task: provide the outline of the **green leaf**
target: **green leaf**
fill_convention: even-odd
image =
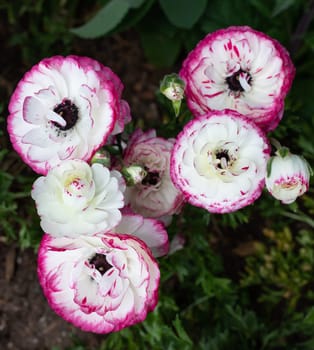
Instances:
[[[248,25],[256,28],[257,19],[258,17],[257,12],[253,6],[249,4],[249,3],[245,5],[245,11],[243,11],[243,0],[232,0],[232,6],[230,6],[231,3],[227,1],[215,0],[211,0],[208,4],[204,13],[204,15],[201,21],[201,29],[206,33],[212,32],[212,31],[233,25]]]
[[[274,157],[270,157],[267,163],[267,167],[266,165],[267,171],[267,177],[270,177],[271,171],[271,167],[273,163]]]
[[[169,21],[177,27],[182,28],[189,29],[193,27],[193,26],[199,19],[204,12],[207,4],[207,0],[193,0],[193,3],[189,0],[159,0],[160,5]]]
[[[181,34],[176,28],[168,22],[161,11],[157,7],[153,18],[149,17],[144,18],[139,27],[140,37],[145,54],[152,63],[158,67],[168,67],[173,65],[177,58],[182,46],[182,38],[177,34]]]
[[[250,0],[249,2],[257,11],[260,14],[267,18],[269,18],[271,16],[271,12],[270,10],[265,3],[265,1],[263,0]]]
[[[128,3],[129,1],[130,7],[135,8],[137,8],[141,6],[145,1],[146,0],[127,0]]]
[[[308,311],[306,315],[305,314],[304,323],[307,325],[313,327],[314,325],[314,307],[311,307]]]
[[[173,65],[177,58],[181,47],[181,41],[171,37],[164,36],[159,33],[155,32],[148,33],[143,32],[141,35],[141,40],[145,54],[150,61],[158,67],[169,67]]]
[[[92,18],[86,23],[80,27],[72,29],[71,28],[71,32],[83,38],[96,38],[106,34],[115,28],[122,20],[128,12],[130,8],[136,8],[140,6],[145,0],[112,0],[99,10],[99,12]]]
[[[115,32],[122,32],[128,30],[128,29],[133,27],[138,24],[138,22],[144,18],[149,11],[156,0],[145,0],[143,5],[138,8],[134,9],[130,9],[130,10],[117,27],[115,27]]]
[[[180,339],[181,339],[185,342],[191,345],[193,345],[193,343],[192,341],[184,329],[182,325],[182,323],[180,319],[177,314],[175,321],[174,319],[173,324],[173,325]]]
[[[278,15],[288,9],[290,6],[294,5],[295,1],[296,0],[277,0],[276,3],[276,4],[273,10],[272,15],[274,17]]]
[[[304,71],[304,76],[301,78],[295,80],[293,87],[293,91],[294,97],[296,101],[300,101],[302,105],[302,108],[300,108],[300,113],[302,117],[307,118],[311,118],[314,114],[313,94],[314,88],[314,76],[311,71],[312,70],[308,69]]]

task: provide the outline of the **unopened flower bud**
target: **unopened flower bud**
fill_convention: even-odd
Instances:
[[[125,179],[127,186],[133,186],[137,184],[142,182],[142,180],[146,177],[147,173],[147,172],[142,166],[138,165],[132,165],[128,167],[123,167],[121,171],[122,174]]]
[[[179,78],[178,74],[172,73],[174,74],[167,75],[164,77],[160,85],[160,90],[166,97],[172,101],[175,101],[182,100],[184,96],[184,92],[185,84],[183,80]]]
[[[172,103],[175,113],[176,116],[178,116],[181,105],[181,101],[184,97],[184,94],[185,84],[183,80],[179,78],[178,74],[172,73],[174,74],[167,75],[164,77],[160,85],[160,89],[161,93],[167,97],[168,99],[172,101]]]
[[[275,156],[270,158],[268,165],[268,173],[266,177],[266,187],[271,195],[285,204],[289,204],[295,201],[297,197],[302,195],[309,189],[309,181],[311,169],[308,163],[303,157],[291,153],[284,147],[277,151]]]
[[[91,164],[93,164],[97,163],[101,164],[106,167],[110,167],[111,160],[110,159],[110,155],[108,151],[101,149],[96,152],[91,160]]]

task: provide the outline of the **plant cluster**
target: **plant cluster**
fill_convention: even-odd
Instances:
[[[242,2],[235,1],[232,7],[221,1],[196,1],[192,13],[186,10],[188,2],[180,1],[180,11],[176,1],[113,1],[103,1],[104,5],[92,21],[71,33],[91,38],[136,25],[147,55],[152,61],[160,65],[176,63],[183,47],[191,52],[185,60],[179,73],[166,76],[157,95],[167,120],[153,130],[142,130],[135,127],[128,104],[122,97],[123,86],[118,76],[108,67],[93,59],[79,56],[55,56],[43,59],[30,70],[19,83],[11,98],[9,109],[8,129],[13,146],[26,164],[41,177],[31,174],[14,176],[7,165],[0,171],[2,231],[12,240],[18,237],[22,247],[39,245],[39,279],[48,302],[59,315],[84,330],[99,333],[115,332],[106,337],[100,349],[178,349],[222,349],[233,346],[237,349],[313,349],[313,331],[313,221],[314,203],[311,196],[309,164],[298,153],[302,152],[309,161],[313,161],[313,146],[310,140],[314,127],[310,91],[313,84],[311,66],[305,58],[312,46],[310,30],[301,46],[299,39],[308,28],[299,29],[292,35],[292,23],[302,11],[303,1],[275,2],[249,1],[244,12]],[[220,246],[242,230],[252,230],[244,235],[252,241],[241,243],[229,255],[217,254]],[[51,36],[51,43],[61,44],[56,38],[61,37],[69,43],[71,36],[62,25]],[[37,207],[25,210],[16,204],[27,200],[30,193]],[[287,51],[272,36],[287,44],[291,35],[289,48],[297,68],[294,82],[294,66]],[[25,52],[32,47],[22,38],[26,60],[34,62],[34,55]],[[234,256],[244,267],[230,276]],[[41,56],[48,56],[49,46],[41,48]],[[247,24],[265,31],[272,37],[252,29]],[[79,341],[71,349],[85,349]],[[8,150],[1,149],[1,159],[5,159]],[[11,19],[13,24],[17,12],[12,10]],[[43,38],[34,23],[34,33]],[[289,145],[293,153],[276,141]],[[194,48],[205,32],[209,34]],[[26,6],[24,15],[34,10]],[[13,184],[18,191],[10,192]],[[36,229],[40,225],[45,234]]]
[[[174,140],[156,137],[155,129],[146,132],[136,129],[123,146],[118,136],[131,119],[129,104],[122,98],[123,84],[109,68],[90,58],[77,56],[56,56],[42,60],[23,76],[12,95],[9,106],[8,130],[12,144],[25,163],[41,176],[33,184],[31,195],[35,201],[41,227],[45,233],[41,241],[38,254],[38,273],[41,286],[52,309],[66,320],[86,331],[105,333],[117,331],[144,320],[149,312],[156,307],[160,274],[156,258],[178,249],[174,244],[170,250],[165,226],[170,225],[173,214],[178,214],[186,202],[205,209],[212,213],[230,213],[252,204],[261,194],[266,179],[271,193],[284,202],[291,203],[308,189],[310,172],[306,161],[299,157],[280,153],[271,160],[266,133],[277,126],[283,114],[284,98],[292,83],[294,68],[287,53],[280,44],[269,37],[246,26],[223,29],[210,34],[198,44],[185,61],[177,79],[172,75],[163,81],[162,92],[174,102],[176,115],[181,111],[177,103],[185,97],[193,117]],[[107,146],[116,147],[119,152],[103,154]]]

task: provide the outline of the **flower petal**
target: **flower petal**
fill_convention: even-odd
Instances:
[[[54,238],[48,235],[44,235],[38,251],[38,274],[40,283],[51,307],[58,314],[66,320],[86,331],[97,333],[107,333],[127,327],[144,320],[148,312],[153,310],[156,305],[158,298],[159,270],[156,262],[143,242],[132,236],[116,234],[106,234],[101,237],[97,236],[88,237],[81,236],[74,239],[68,238]],[[108,263],[112,263],[112,267],[102,275],[93,264],[91,259],[98,255],[105,255]]]
[[[280,121],[283,101],[291,86],[295,71],[293,64],[288,53],[280,43],[270,37],[247,26],[234,26],[208,34],[189,54],[181,68],[180,75],[186,84],[185,94],[189,108],[196,117],[200,116],[210,111],[229,109],[236,111],[248,117],[266,131],[274,129]]]
[[[132,235],[144,241],[147,246],[151,249],[153,256],[158,257],[162,256],[167,254],[169,250],[169,244],[168,235],[163,224],[159,221],[151,218],[145,218],[140,215],[135,214],[131,213],[124,213],[120,222],[115,229],[116,232],[121,233]]]
[[[108,169],[99,164],[94,164],[90,167],[86,162],[79,160],[65,160],[64,162],[49,171],[46,177],[40,177],[34,182],[31,194],[36,203],[37,211],[41,218],[41,226],[43,230],[54,236],[67,236],[71,237],[82,234],[89,235],[93,235],[104,232],[112,228],[118,224],[121,218],[120,208],[124,207],[123,195],[124,185],[121,192],[116,175],[112,176]],[[100,182],[102,178],[105,182]]]
[[[179,135],[171,155],[171,174],[174,184],[184,193],[186,200],[192,204],[206,209],[211,212],[218,213],[232,212],[252,203],[260,196],[264,183],[264,178],[266,171],[266,164],[269,156],[270,150],[266,137],[254,123],[238,113],[228,110],[211,113],[190,121]]]
[[[119,93],[122,88],[115,86],[112,80],[120,80],[111,71],[111,79],[100,72],[106,68],[92,59],[76,56],[55,56],[41,61],[36,65],[21,79],[12,95],[9,106],[8,130],[13,146],[25,162],[37,172],[46,175],[47,171],[67,159],[80,159],[89,161],[98,148],[102,146],[108,139],[115,125],[121,102]],[[42,151],[49,145],[50,152]],[[123,109],[127,110],[125,101]]]

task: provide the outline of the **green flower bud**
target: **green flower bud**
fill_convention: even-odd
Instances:
[[[137,184],[142,182],[143,179],[147,176],[147,172],[142,166],[138,165],[130,165],[132,166],[122,168],[121,172],[126,182],[127,186],[133,186]]]
[[[105,150],[101,149],[99,149],[94,155],[92,159],[91,160],[91,164],[97,163],[101,164],[106,167],[110,167],[110,165],[111,161],[109,152]]]
[[[175,73],[164,76],[163,80],[161,81],[160,88],[161,93],[167,97],[172,103],[175,113],[176,116],[180,115],[179,114],[182,99],[184,98],[184,94],[185,84],[183,80]]]

